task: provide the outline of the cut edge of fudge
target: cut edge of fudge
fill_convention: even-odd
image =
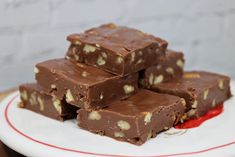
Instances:
[[[139,82],[142,87],[147,88],[151,88],[151,86],[164,82],[167,82],[172,80],[175,79],[181,78],[183,74],[183,72],[185,61],[183,52],[176,51],[168,49],[166,51],[166,56],[161,58],[161,59],[158,63],[158,64],[151,66],[141,71],[140,72],[140,78]]]
[[[140,145],[144,143],[149,139],[156,136],[159,133],[170,128],[176,124],[177,124],[183,115],[185,110],[185,100],[181,98],[172,95],[164,94],[160,94],[147,90],[141,89],[138,93],[127,99],[122,101],[118,101],[112,102],[110,106],[106,108],[98,110],[82,109],[78,110],[78,123],[79,127],[90,132],[95,133],[113,138],[117,140],[122,141],[128,142],[136,145]]]
[[[21,101],[18,106],[18,107],[26,109],[37,113],[50,118],[62,121],[75,118],[77,114],[76,113],[78,109],[78,108],[67,103],[63,100],[59,100],[50,96],[45,94],[42,89],[38,84],[34,83],[27,83],[19,86],[20,97]]]
[[[107,106],[111,101],[119,99],[125,99],[137,92],[138,88],[138,73],[134,73],[130,75],[123,77],[111,74],[100,69],[87,65],[71,61],[64,59],[54,59],[38,63],[35,68],[35,77],[38,84],[40,84],[46,93],[54,96],[61,100],[64,98],[67,102],[80,108],[102,108]]]
[[[187,110],[181,121],[193,118],[198,118],[206,113],[213,108],[222,103],[228,99],[232,96],[230,86],[230,78],[227,76],[211,72],[201,71],[188,71],[183,73],[183,78],[168,82],[158,84],[151,88],[151,90],[161,93],[165,93],[178,96],[184,98],[186,101]]]

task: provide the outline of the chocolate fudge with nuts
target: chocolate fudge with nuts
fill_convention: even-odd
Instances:
[[[72,43],[66,55],[66,58],[97,67],[98,67],[114,74],[120,75],[122,76],[136,72],[158,63],[159,57],[164,56],[167,45],[167,42],[164,40],[151,35],[147,34],[135,29],[123,26],[119,26],[112,24],[105,24],[98,27],[87,30],[84,33],[68,35],[67,40]]]
[[[118,100],[113,102],[106,108],[98,110],[82,109],[78,110],[78,124],[81,128],[89,131],[95,133],[111,137],[117,140],[129,142],[138,145],[145,143],[149,139],[154,137],[160,132],[168,129],[177,123],[184,113],[185,109],[185,100],[179,97],[165,94],[160,94],[147,90],[141,89],[138,93],[127,99],[122,101]]]
[[[182,78],[168,82],[157,84],[151,87],[151,90],[156,91],[161,93],[165,93],[175,95],[183,98],[186,100],[187,112],[184,116],[182,120],[190,118],[197,118],[203,115],[211,109],[222,103],[226,100],[231,97],[230,84],[230,78],[227,76],[222,75],[214,73],[202,71],[191,71],[189,72],[185,72]]]
[[[64,59],[53,59],[36,64],[35,70],[37,83],[42,86],[45,92],[54,96],[61,100],[65,98],[66,102],[76,106],[80,108],[97,108],[95,109],[106,107],[111,102],[118,99],[123,99],[127,98],[132,95],[137,91],[138,85],[138,73],[134,73],[123,77],[111,74],[100,69],[94,67]]]
[[[148,88],[149,88],[154,85],[160,83],[170,81],[174,79],[181,78],[183,73],[184,63],[184,56],[182,52],[178,52],[171,50],[167,50],[166,52],[166,56],[161,59],[158,64],[151,66],[146,69],[141,71],[140,74],[140,83],[143,87]]]
[[[78,108],[69,104],[62,100],[62,101],[51,96],[45,94],[42,89],[38,84],[34,83],[29,83],[31,84],[24,84],[19,86],[19,89],[21,101],[19,104],[19,107],[24,108],[29,110],[40,114],[57,120],[63,121],[69,119],[75,118],[77,115],[76,111],[77,113]]]

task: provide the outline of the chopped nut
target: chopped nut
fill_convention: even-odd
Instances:
[[[104,96],[103,97],[103,93],[100,94],[100,99],[102,100]]]
[[[162,65],[157,65],[156,67],[159,71],[162,67]]]
[[[156,84],[158,84],[162,82],[164,78],[163,75],[158,75],[160,76],[156,76],[153,83]]]
[[[129,130],[130,128],[130,124],[128,122],[121,120],[117,122],[117,125],[120,129],[125,130]]]
[[[219,87],[222,91],[224,88],[224,82],[225,81],[221,80],[219,82]]]
[[[101,55],[102,57],[107,59],[108,56],[107,55],[105,52],[102,52]]]
[[[160,48],[156,48],[155,52],[158,54],[160,52]]]
[[[118,64],[121,64],[123,62],[123,58],[120,56],[117,57],[115,62]]]
[[[74,59],[77,61],[79,61],[79,57],[76,53],[74,56]]]
[[[101,115],[97,112],[99,111],[93,111],[89,113],[88,118],[90,120],[100,120],[101,119]]]
[[[146,125],[151,122],[152,115],[153,114],[149,112],[147,113],[146,114],[144,118],[145,125]]]
[[[152,132],[149,132],[147,136],[147,140],[150,140],[152,137]]]
[[[82,74],[83,77],[87,77],[89,73],[85,71],[83,71]]]
[[[180,58],[179,61],[178,59],[176,63],[177,65],[178,66],[181,68],[184,68],[184,63]]]
[[[125,136],[123,132],[114,132],[114,137],[121,138]]]
[[[75,55],[77,50],[77,48],[75,47],[70,48],[73,50],[71,50],[73,55]]]
[[[205,90],[207,91],[204,91],[203,99],[206,100],[208,96],[209,92],[209,90]]]
[[[62,109],[61,102],[59,99],[54,99],[53,102],[53,104],[55,108],[58,112],[60,115],[62,113]]]
[[[200,74],[196,73],[184,73],[183,77],[186,78],[200,78]]]
[[[69,102],[67,103],[72,102],[74,101],[74,98],[72,94],[70,89],[67,89],[66,94],[66,102]]]
[[[51,70],[50,68],[51,73],[55,74],[56,73],[56,69],[52,68]]]
[[[100,65],[104,65],[106,62],[102,56],[99,56],[97,60],[97,64]]]
[[[56,85],[55,84],[51,84],[51,89],[56,89]]]
[[[166,72],[173,75],[174,73],[174,69],[170,67],[169,66],[166,70]]]
[[[69,56],[65,56],[66,59],[69,60],[72,58]]]
[[[126,94],[129,94],[134,91],[135,88],[131,85],[124,85],[123,88]]]
[[[131,53],[131,60],[130,61],[131,63],[134,62],[135,58],[135,53],[133,53],[135,52]]]
[[[44,103],[42,99],[38,96],[37,98],[40,108],[41,111],[45,110],[44,109]]]
[[[19,102],[17,105],[18,108],[24,108],[26,106],[22,103],[24,102]]]
[[[29,99],[30,105],[34,105],[33,102],[32,98]]]
[[[83,49],[84,52],[87,53],[94,52],[96,49],[97,48],[91,45],[86,44]]]
[[[31,105],[37,105],[36,94],[37,93],[33,92],[30,97],[31,97],[29,101],[30,101]]]
[[[96,47],[100,48],[100,45],[99,44],[95,44],[96,46]]]
[[[77,40],[74,42],[72,43],[75,45],[81,45],[81,42]]]
[[[168,130],[170,128],[168,127],[164,127],[164,130]]]
[[[188,111],[187,114],[188,117],[192,117],[194,114],[195,116],[196,110],[197,109],[192,109]]]
[[[143,62],[143,59],[141,57],[137,62],[136,64],[139,64]]]
[[[215,107],[216,103],[216,100],[214,98],[212,102],[212,107]]]
[[[34,69],[34,73],[36,74],[39,73],[39,70],[36,66]]]
[[[20,97],[24,100],[26,101],[28,98],[27,92],[24,90],[20,92]]]
[[[76,65],[82,68],[86,67],[84,65],[84,64],[77,63],[79,64]]]
[[[154,76],[152,72],[149,77],[149,84],[152,85],[153,84]]]
[[[171,117],[174,122],[175,122],[176,118],[177,118],[175,114],[174,113]]]
[[[192,105],[192,108],[195,109],[196,109],[198,105],[198,101],[196,99]]]
[[[182,123],[187,119],[187,115],[185,113],[180,119],[181,124]]]
[[[180,100],[184,107],[186,106],[186,102],[184,98],[181,98]]]

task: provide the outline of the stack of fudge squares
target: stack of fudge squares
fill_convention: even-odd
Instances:
[[[149,139],[155,137],[159,133],[187,120],[197,118],[207,113],[207,112],[231,97],[230,86],[230,78],[226,76],[209,72],[201,71],[195,71],[183,72],[185,62],[183,53],[167,49],[168,43],[163,39],[147,34],[135,29],[116,25],[111,23],[102,25],[98,27],[90,29],[82,33],[69,35],[67,39],[71,44],[64,58],[55,59],[49,60],[36,64],[34,71],[35,73],[36,83],[24,84],[19,87],[21,99],[22,101],[19,106],[52,118],[57,119],[62,121],[73,118],[77,118],[77,123],[79,127],[85,130],[119,140],[129,142],[133,144],[140,145],[144,143]]]

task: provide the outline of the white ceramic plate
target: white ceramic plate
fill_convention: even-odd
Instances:
[[[162,133],[157,137],[147,142],[141,146],[136,146],[123,142],[119,142],[107,137],[104,137],[87,132],[78,128],[76,124],[76,120],[67,121],[63,123],[34,113],[24,109],[17,108],[17,104],[19,101],[19,92],[14,93],[4,100],[0,106],[0,137],[3,142],[10,147],[20,153],[32,157],[52,157],[103,156],[148,156],[161,157],[170,156],[221,157],[230,157],[235,156],[235,98],[232,98],[224,104],[224,112],[220,115],[202,124],[200,127],[187,130],[180,130],[172,129],[166,132]],[[235,86],[233,82],[232,87],[233,94],[235,90]]]

